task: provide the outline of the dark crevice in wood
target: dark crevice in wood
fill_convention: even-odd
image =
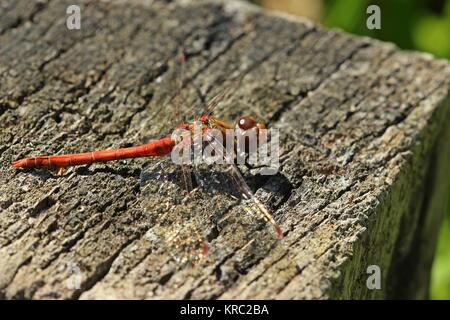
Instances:
[[[26,22],[34,22],[34,19],[39,13],[43,11],[48,7],[50,0],[47,0],[47,2],[43,2],[37,1],[34,4],[35,8],[34,9],[29,15],[28,17],[24,17],[20,16],[16,17],[15,21],[6,28],[1,30],[0,31],[0,36],[4,35],[5,34],[10,31],[15,30],[19,28]],[[9,12],[5,12],[6,14]]]

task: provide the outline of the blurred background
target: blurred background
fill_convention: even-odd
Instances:
[[[437,57],[450,59],[450,0],[380,0],[376,1],[362,0],[249,0],[266,8],[308,17],[313,20],[330,28],[340,28],[351,33],[367,36],[394,43],[401,48],[430,52]],[[450,299],[450,203],[448,203],[444,221],[441,228],[440,237],[433,266],[430,293],[432,299]],[[371,3],[379,6],[381,10],[381,30],[369,30],[366,26],[367,15],[366,10]]]

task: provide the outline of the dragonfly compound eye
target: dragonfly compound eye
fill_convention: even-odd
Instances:
[[[237,119],[236,123],[239,128],[243,130],[248,130],[253,128],[256,126],[256,122],[255,119],[249,116],[244,116]]]

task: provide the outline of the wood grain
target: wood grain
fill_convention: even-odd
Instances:
[[[303,19],[265,12],[237,1],[151,1],[113,2],[81,1],[82,30],[68,30],[65,25],[67,1],[24,1],[0,0],[0,298],[55,299],[127,298],[140,299],[237,299],[426,298],[438,228],[444,211],[450,177],[449,110],[450,64],[426,54],[400,51],[393,45],[325,29]],[[169,253],[148,240],[153,227],[162,219],[161,213],[176,215],[178,210],[166,212],[163,199],[153,194],[154,210],[141,209],[146,200],[140,186],[140,171],[150,160],[141,159],[80,167],[60,178],[46,171],[15,171],[9,163],[24,156],[68,153],[141,144],[176,126],[174,96],[181,76],[174,58],[181,46],[186,54],[185,80],[181,92],[182,116],[193,117],[206,101],[244,75],[239,86],[217,106],[216,115],[231,121],[242,114],[253,114],[279,130],[283,152],[279,174],[267,177],[245,175],[286,233],[282,241],[275,240],[270,229],[244,216],[238,205],[225,208],[226,192],[216,194],[198,213],[207,228],[214,259],[195,266],[180,266],[173,262]],[[382,276],[381,290],[369,290],[366,285],[368,265],[379,265]],[[81,272],[80,289],[68,286],[67,265],[75,265]]]

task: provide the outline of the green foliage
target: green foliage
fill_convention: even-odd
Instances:
[[[446,213],[440,232],[440,237],[432,270],[431,289],[431,299],[450,299],[450,186]]]
[[[450,299],[450,252],[449,248],[450,230],[450,214],[447,214],[446,220],[444,222],[441,228],[440,237],[435,259],[433,266],[431,284],[431,299]],[[450,209],[446,212],[449,213]]]
[[[335,0],[333,1],[326,1],[327,5],[326,7],[327,13],[323,23],[328,26],[333,27],[338,27],[344,30],[359,34],[366,35],[370,35],[366,27],[365,29],[365,14],[367,6],[366,1],[362,0],[345,0],[343,1]]]
[[[430,52],[438,57],[450,58],[450,0],[380,0],[376,1],[362,0],[325,0],[326,10],[323,22],[327,27],[337,27],[352,33],[368,36],[382,40],[392,42],[405,49],[413,49]],[[381,30],[369,30],[366,26],[366,20],[368,16],[365,9],[371,4],[375,4],[379,6],[381,10]]]
[[[450,58],[450,39],[449,41],[450,33],[450,0],[449,3],[447,13],[445,19],[430,15],[421,18],[417,24],[413,29],[413,39],[417,49],[424,51],[428,51],[433,53],[437,56]]]

